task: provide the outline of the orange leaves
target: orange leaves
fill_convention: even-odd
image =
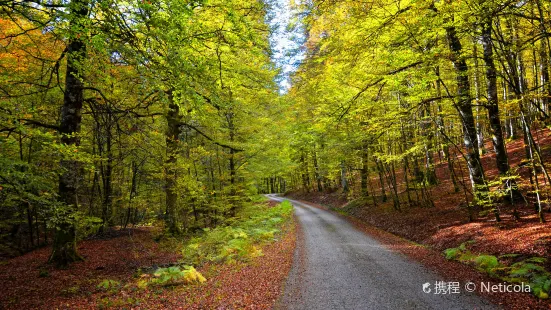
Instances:
[[[46,62],[54,63],[59,57],[62,51],[63,45],[56,42],[54,37],[49,33],[43,33],[40,28],[22,20],[13,21],[4,19],[0,19],[0,44],[3,48],[0,52],[0,66],[2,66],[4,72],[11,75],[15,72],[24,73],[40,72],[40,67]]]

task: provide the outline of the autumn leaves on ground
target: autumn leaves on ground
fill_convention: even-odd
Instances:
[[[293,251],[295,244],[295,225],[290,204],[277,205],[272,202],[264,202],[240,215],[247,219],[254,215],[258,220],[206,231],[182,243],[175,239],[162,239],[162,231],[153,227],[138,227],[121,230],[114,230],[100,237],[82,241],[78,248],[85,260],[71,265],[65,269],[57,269],[47,261],[52,248],[46,247],[4,262],[0,266],[0,309],[84,309],[113,308],[156,309],[186,309],[241,308],[270,309],[278,297],[282,284],[291,267]],[[178,272],[170,273],[170,268],[185,269],[182,261],[199,263],[197,270],[207,281],[179,276]],[[174,277],[164,281],[161,270]],[[181,254],[195,250],[192,258]],[[244,220],[239,215],[234,220]],[[215,237],[216,244],[211,243]]]

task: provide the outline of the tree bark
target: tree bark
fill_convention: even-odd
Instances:
[[[458,192],[459,190],[458,184],[453,165],[453,163],[450,156],[448,142],[441,142],[441,148],[445,158],[446,159],[451,180],[454,188],[454,192]],[[438,131],[443,139],[444,135],[445,126],[444,121],[442,114],[442,107],[441,100],[439,99],[437,103],[437,110],[438,114],[436,120],[437,125],[439,130]],[[442,93],[442,87],[440,77],[440,71],[439,67],[436,67],[435,72],[438,79],[436,82],[437,97],[441,99]]]
[[[68,42],[65,88],[63,105],[61,109],[59,130],[61,143],[68,146],[78,146],[80,142],[78,134],[81,128],[82,108],[84,102],[82,77],[83,77],[82,61],[86,56],[85,36],[74,32]],[[66,205],[67,209],[60,224],[56,227],[52,251],[49,260],[59,266],[64,266],[72,262],[82,259],[76,250],[76,230],[74,220],[74,214],[78,209],[78,185],[81,174],[81,170],[79,162],[73,159],[63,159],[60,163],[62,171],[59,180],[59,200]],[[71,29],[82,29],[88,14],[89,0],[76,0],[69,3],[69,13],[70,19],[69,24]]]
[[[481,102],[480,101],[481,94],[480,87],[481,89],[480,82],[479,66],[478,57],[478,51],[476,39],[473,43],[473,58],[475,70],[474,75],[475,92],[476,108],[476,120],[477,140],[477,144],[481,155],[486,153],[484,145],[484,137],[482,129],[482,125],[480,119],[480,115],[479,111]]]
[[[177,179],[177,161],[178,141],[181,128],[180,124],[181,118],[179,111],[179,105],[174,102],[171,90],[169,93],[169,101],[168,111],[166,117],[168,127],[166,133],[166,146],[167,158],[165,164],[165,184],[166,206],[166,222],[168,230],[171,234],[180,234],[180,229],[177,219],[176,214],[178,195],[176,191]]]
[[[477,135],[471,102],[470,85],[468,74],[468,67],[464,58],[462,45],[457,35],[455,27],[447,27],[446,30],[449,48],[452,53],[451,57],[456,73],[456,78],[458,90],[458,100],[456,107],[460,115],[463,127],[464,143],[466,150],[465,155],[468,167],[471,184],[473,189],[473,193],[478,193],[485,190],[484,172],[480,161],[479,152],[477,144]]]
[[[492,27],[491,20],[488,20],[483,23],[482,30],[483,57],[486,69],[485,71],[487,87],[487,102],[486,106],[488,113],[493,145],[496,153],[496,161],[498,170],[500,175],[503,176],[507,175],[509,168],[508,158],[502,131],[498,102],[497,77],[497,73],[493,58],[492,31]]]
[[[343,191],[343,192],[347,193],[349,190],[348,182],[347,178],[345,161],[341,161],[340,167],[341,169],[341,184]]]
[[[323,188],[321,180],[320,170],[317,158],[317,152],[314,146],[313,154],[313,158],[315,177],[316,179],[318,192],[322,192],[323,190]]]
[[[367,143],[365,143],[362,147],[362,159],[361,180],[361,195],[365,197],[369,196],[368,189],[368,176],[369,172],[368,168],[369,150]]]

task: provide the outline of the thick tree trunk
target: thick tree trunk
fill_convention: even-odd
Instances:
[[[505,146],[502,130],[498,104],[497,73],[493,58],[493,48],[491,35],[492,31],[492,27],[491,20],[488,20],[483,24],[482,31],[483,57],[486,69],[487,95],[487,102],[486,106],[488,113],[493,144],[496,155],[496,162],[500,176],[506,176],[509,170],[508,158]]]
[[[83,83],[81,79],[83,75],[82,61],[86,56],[85,38],[77,33],[69,39],[67,51],[67,65],[63,106],[61,110],[59,132],[61,136],[61,143],[70,146],[78,146],[80,141],[78,136],[81,126],[83,100]],[[76,245],[76,230],[72,215],[78,208],[78,185],[81,174],[81,168],[78,160],[64,159],[60,163],[62,172],[59,179],[59,200],[67,206],[67,211],[62,222],[56,227],[52,251],[49,261],[59,266],[64,266],[72,262],[82,259],[77,252]],[[71,29],[80,29],[88,14],[89,0],[76,0],[70,2],[69,8],[70,12],[70,19],[69,24]]]
[[[463,127],[464,139],[464,144],[466,148],[466,153],[465,155],[467,162],[471,184],[473,189],[473,193],[485,192],[485,184],[483,168],[480,162],[479,152],[477,144],[477,135],[471,102],[470,85],[468,74],[468,68],[465,60],[463,56],[462,45],[457,35],[455,27],[447,27],[446,30],[449,48],[452,53],[452,61],[456,71],[456,76],[458,91],[458,99],[456,107],[460,115]]]
[[[482,124],[480,120],[480,115],[479,111],[481,102],[480,101],[481,93],[480,89],[481,87],[479,69],[478,54],[477,41],[473,42],[473,58],[475,70],[474,75],[476,110],[476,120],[477,140],[477,144],[481,155],[486,153],[484,146],[484,137],[482,129]]]

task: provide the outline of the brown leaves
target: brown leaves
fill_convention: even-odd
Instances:
[[[266,245],[262,249],[264,256],[253,258],[250,263],[236,262],[231,264],[217,265],[212,264],[203,266],[198,271],[208,279],[205,283],[176,286],[172,287],[140,286],[140,281],[147,281],[146,277],[134,277],[136,270],[140,267],[173,263],[179,259],[178,255],[161,251],[148,228],[131,229],[132,234],[119,234],[110,240],[88,240],[81,243],[78,249],[87,260],[71,265],[67,270],[58,270],[44,263],[52,249],[44,248],[10,260],[0,266],[0,309],[96,309],[101,306],[109,308],[156,309],[234,309],[238,308],[257,309],[270,309],[279,296],[281,285],[290,270],[295,243],[295,230],[293,222],[278,242]],[[121,284],[116,289],[105,291],[96,287],[107,279]]]

